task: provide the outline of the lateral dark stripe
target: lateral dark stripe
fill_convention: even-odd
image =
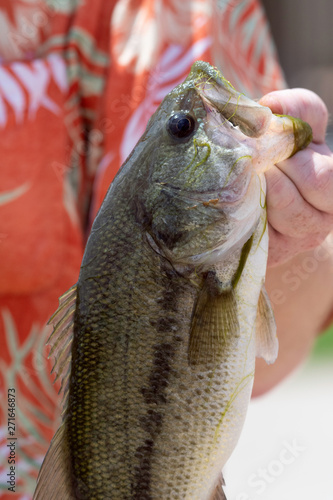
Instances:
[[[168,268],[168,264],[162,263],[163,295],[157,299],[161,316],[153,322],[158,333],[165,333],[165,338],[172,339],[175,343],[164,342],[153,346],[154,350],[153,366],[147,386],[140,388],[145,403],[148,407],[146,414],[141,420],[140,424],[146,433],[146,440],[136,449],[135,456],[139,462],[135,469],[132,487],[132,495],[131,500],[153,500],[151,493],[151,470],[154,453],[154,443],[161,430],[163,422],[164,409],[167,402],[166,391],[169,381],[172,360],[182,339],[177,334],[180,327],[175,318],[181,298],[184,293],[184,281],[175,270]]]
[[[163,271],[165,274],[166,278],[163,283],[164,289],[162,297],[159,299],[157,299],[157,302],[161,307],[164,311],[176,312],[178,309],[179,301],[181,296],[184,292],[184,282],[176,272],[175,270],[164,267]]]
[[[154,442],[161,429],[163,421],[163,415],[159,410],[160,407],[165,405],[167,401],[165,392],[168,382],[171,366],[171,361],[175,353],[175,349],[171,344],[164,343],[154,346],[155,352],[153,368],[149,380],[149,387],[142,387],[141,391],[146,404],[155,408],[149,408],[145,416],[141,421],[141,425],[147,433],[147,438],[143,444],[136,449],[135,455],[139,460],[139,464],[135,469],[132,491],[132,500],[153,500],[151,494],[151,465],[154,452]]]

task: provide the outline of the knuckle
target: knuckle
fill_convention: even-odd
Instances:
[[[324,194],[332,194],[333,184],[333,171],[330,167],[329,169],[326,164],[322,164],[322,166],[317,170],[316,175],[316,188],[321,192]]]
[[[327,108],[324,102],[321,98],[319,98],[318,103],[318,105],[316,109],[316,116],[318,121],[323,124],[326,125],[328,121],[329,117],[328,109]]]
[[[313,152],[310,159],[303,165],[303,167],[305,174],[305,182],[311,191],[319,192],[323,195],[330,194],[332,193],[333,185],[333,169],[331,164],[332,162],[330,158],[322,155],[316,152]]]
[[[309,90],[305,90],[302,94],[303,96],[303,100],[300,100],[300,117],[304,120],[308,122],[312,127],[314,132],[314,136],[318,135],[320,136],[324,135],[327,125],[329,115],[328,110],[323,100],[314,92]]]

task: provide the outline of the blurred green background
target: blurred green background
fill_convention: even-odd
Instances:
[[[325,357],[333,358],[333,326],[332,326],[327,330],[320,336],[316,342],[312,355],[312,360],[316,361]]]

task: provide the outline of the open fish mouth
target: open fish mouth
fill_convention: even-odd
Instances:
[[[205,63],[201,62],[196,64],[188,78],[195,79],[195,87],[205,106],[209,122],[211,126],[206,128],[212,140],[223,147],[235,148],[239,142],[248,145],[250,149],[265,152],[254,159],[253,166],[258,173],[265,171],[268,167],[288,157],[292,156],[298,151],[308,146],[312,139],[312,129],[306,122],[288,115],[276,115],[267,107],[261,105],[241,93],[237,92],[229,81],[225,79],[219,71]]]
[[[239,128],[242,133],[249,137],[258,137],[262,135],[267,131],[272,117],[272,113],[270,109],[260,105],[254,101],[246,97],[244,94],[237,92],[230,82],[224,78],[218,70],[204,63],[196,65],[194,71],[197,73],[191,77],[195,79],[195,86],[207,107],[215,109],[228,121],[234,126]]]

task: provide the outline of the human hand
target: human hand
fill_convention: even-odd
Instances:
[[[253,395],[257,396],[266,393],[282,380],[309,356],[317,335],[321,332],[325,323],[332,319],[333,295],[333,155],[325,143],[325,135],[328,118],[326,106],[318,96],[310,91],[302,89],[294,89],[269,93],[260,100],[260,104],[270,107],[275,114],[288,114],[308,122],[313,130],[313,140],[307,148],[297,153],[292,157],[271,168],[265,173],[267,184],[267,204],[270,240],[266,286],[273,308],[276,321],[279,344],[279,353],[276,362],[269,366],[261,359],[257,359]],[[311,270],[306,266],[311,262]]]
[[[281,264],[300,253],[315,247],[322,243],[333,228],[333,154],[325,143],[325,136],[328,119],[328,113],[325,104],[315,93],[304,89],[290,89],[269,93],[260,99],[260,104],[267,106],[276,114],[287,114],[303,120],[309,123],[313,131],[313,140],[305,150],[300,151],[290,158],[272,167],[265,173],[267,185],[267,208],[270,240],[269,249],[268,266],[273,266]]]

